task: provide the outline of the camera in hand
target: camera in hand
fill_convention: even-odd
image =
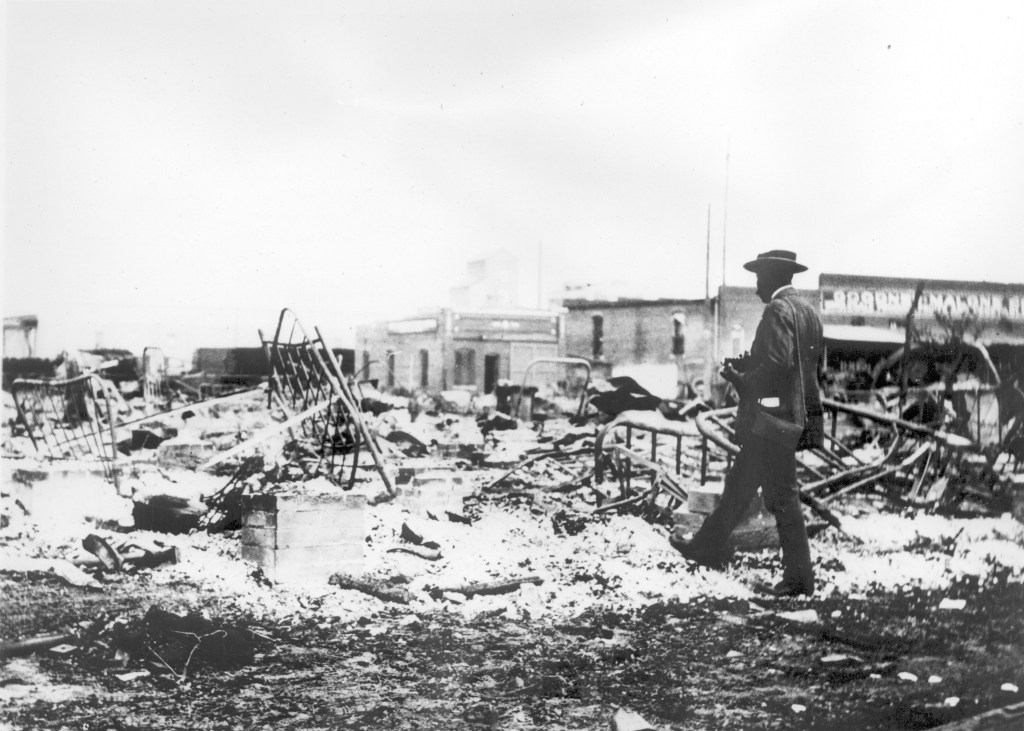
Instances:
[[[723,359],[723,367],[727,367],[731,366],[737,372],[742,373],[746,371],[749,366],[750,358],[751,357],[748,350],[739,356]]]

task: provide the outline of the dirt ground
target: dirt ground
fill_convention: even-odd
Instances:
[[[308,599],[304,609],[274,621],[247,613],[196,584],[155,582],[158,568],[123,577],[98,591],[65,586],[56,579],[26,574],[5,574],[0,622],[5,636],[30,636],[84,625],[76,649],[62,656],[49,652],[7,661],[0,676],[0,719],[15,729],[313,729],[358,728],[434,729],[507,728],[593,729],[606,727],[617,706],[637,711],[655,728],[901,729],[930,727],[1020,700],[1019,692],[1001,689],[1024,678],[1024,586],[1017,582],[967,580],[946,589],[819,599],[750,600],[701,598],[687,603],[657,602],[628,613],[592,610],[565,622],[480,615],[468,618],[444,612],[420,616],[405,607],[383,604],[349,622],[319,611],[322,600]],[[248,631],[257,651],[251,664],[236,667],[194,657],[182,678],[163,671],[152,657],[116,658],[111,623],[138,625],[149,606],[179,606],[182,596],[204,596],[198,609],[218,623]],[[810,608],[822,619],[808,624],[779,615]],[[941,600],[963,597],[965,609],[938,609]],[[124,682],[115,676],[140,667],[151,674]],[[747,569],[769,559],[754,554],[740,559]]]
[[[667,528],[631,514],[596,515],[588,491],[546,493],[526,477],[490,490],[502,466],[457,471],[477,491],[463,506],[473,522],[435,521],[396,501],[367,508],[365,571],[377,580],[407,591],[411,601],[401,605],[325,584],[298,588],[270,585],[255,565],[240,559],[238,533],[169,535],[133,529],[129,494],[172,489],[211,494],[226,478],[183,470],[143,469],[115,489],[99,477],[46,481],[19,492],[4,484],[5,510],[15,516],[14,501],[36,499],[25,525],[7,524],[0,548],[0,641],[11,642],[49,633],[72,633],[64,646],[0,660],[0,729],[113,729],[605,729],[618,709],[629,709],[657,729],[925,729],[1020,702],[1024,664],[1024,527],[1008,514],[970,518],[895,511],[876,500],[851,498],[836,505],[849,534],[826,528],[811,539],[819,586],[813,598],[769,599],[750,591],[754,580],[771,581],[781,570],[775,549],[740,553],[723,573],[687,564],[667,543]],[[11,569],[20,559],[86,558],[81,539],[89,535],[179,548],[180,563],[98,576],[95,587],[69,585],[50,572]],[[498,596],[460,597],[430,589],[533,575],[538,581]],[[407,524],[435,542],[443,558],[432,562],[394,550]],[[206,619],[187,628],[161,626],[151,608]],[[242,429],[211,418],[207,430],[230,442]]]

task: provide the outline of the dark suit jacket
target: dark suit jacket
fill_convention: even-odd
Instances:
[[[804,426],[798,449],[822,446],[823,439],[823,416],[818,384],[818,367],[822,352],[822,325],[814,307],[790,286],[778,293],[766,306],[751,348],[749,363],[737,385],[740,400],[736,423],[737,438],[742,445],[749,433],[761,399],[778,398],[780,406],[768,410],[775,415]],[[796,333],[799,332],[803,378],[802,389],[796,355]]]

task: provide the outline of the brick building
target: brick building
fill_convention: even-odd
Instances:
[[[1014,284],[945,280],[920,280],[908,278],[821,274],[819,281],[819,308],[827,338],[835,350],[840,344],[856,352],[857,338],[864,350],[876,349],[887,337],[894,348],[904,341],[906,320],[919,282],[923,282],[923,289],[914,317],[914,325],[921,338],[942,341],[948,338],[951,326],[964,328],[966,339],[984,344],[1001,376],[1005,378],[1024,368],[1024,284]]]
[[[3,358],[34,358],[37,350],[36,346],[38,329],[38,319],[35,315],[3,317]]]
[[[467,311],[441,309],[424,316],[376,323],[359,329],[357,336],[358,367],[362,378],[378,379],[381,386],[390,388],[423,389],[433,392],[451,389],[490,394],[500,379],[520,383],[529,362],[539,357],[557,357],[560,351],[562,319],[559,313],[539,310]],[[551,377],[554,369],[542,368],[534,372],[538,378]]]
[[[705,300],[661,299],[652,300],[636,299],[601,300],[570,299],[563,302],[565,309],[565,355],[589,359],[603,375],[632,375],[638,382],[659,395],[673,397],[677,395],[680,383],[690,384],[706,379],[706,353],[712,348],[713,326],[713,309]]]
[[[566,300],[565,353],[590,359],[604,374],[634,375],[641,384],[659,395],[670,396],[671,383],[690,384],[700,393],[704,382],[712,387],[706,394],[720,400],[722,385],[717,375],[721,361],[749,350],[764,309],[754,287],[722,286],[706,304],[704,300],[660,299]],[[839,369],[868,366],[899,348],[905,341],[904,325],[919,279],[821,274],[817,288],[802,287],[799,276],[794,283],[798,291],[815,305],[822,318],[828,366]],[[967,336],[985,345],[1002,378],[1024,368],[1024,285],[926,279],[914,322],[921,337],[942,341],[948,337],[948,327],[941,321],[943,317],[967,324]]]

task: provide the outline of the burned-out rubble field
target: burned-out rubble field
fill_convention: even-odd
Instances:
[[[351,491],[320,477],[289,472],[296,461],[265,450],[261,472],[245,472],[251,490],[362,495],[359,564],[348,563],[331,580],[292,582],[249,559],[241,526],[225,521],[214,531],[208,513],[199,524],[177,533],[161,529],[152,495],[174,495],[171,513],[180,518],[238,476],[243,461],[205,472],[153,458],[130,461],[116,489],[101,473],[50,471],[14,436],[5,440],[4,524],[0,549],[0,729],[333,729],[337,728],[478,729],[932,728],[1021,703],[1024,652],[1024,526],[1008,512],[940,516],[856,493],[829,504],[842,518],[842,532],[811,518],[818,589],[812,598],[774,599],[753,592],[754,581],[771,581],[781,570],[776,548],[741,550],[721,573],[688,564],[668,543],[670,523],[651,501],[606,509],[590,476],[594,428],[546,425],[542,434],[522,426],[482,437],[470,415],[412,419],[403,412],[378,429],[395,464],[442,468],[459,489],[454,499],[427,504],[431,471],[399,485],[396,499],[378,500],[382,486],[370,469]],[[269,424],[255,407],[196,418],[189,426],[223,452]],[[569,449],[586,444],[574,460],[523,462],[555,439]],[[682,489],[697,485],[694,435],[685,435]],[[454,441],[480,443],[475,455],[427,441],[442,432]]]
[[[1022,592],[1020,584],[1005,584],[981,590],[967,581],[946,591],[908,591],[858,600],[846,598],[776,602],[769,613],[744,600],[703,598],[684,603],[654,603],[637,612],[590,611],[563,623],[484,616],[469,619],[445,613],[424,616],[381,606],[350,622],[320,613],[315,598],[305,610],[273,622],[207,599],[195,606],[232,625],[252,630],[256,654],[251,665],[235,668],[199,661],[183,681],[166,672],[124,682],[112,649],[100,640],[75,654],[8,661],[3,673],[4,717],[12,728],[97,729],[171,728],[604,728],[615,706],[632,707],[657,728],[925,728],[1006,703],[1008,680],[1021,678]],[[180,594],[196,587],[175,585],[154,586],[143,576],[109,593],[82,595],[50,582],[7,580],[4,625],[56,631],[68,625],[141,616],[151,601],[183,606]],[[819,627],[779,618],[778,613],[811,609],[827,619]],[[958,611],[936,610],[942,599],[957,593],[970,597],[968,608]],[[33,618],[15,617],[7,612],[19,606],[36,608]]]

